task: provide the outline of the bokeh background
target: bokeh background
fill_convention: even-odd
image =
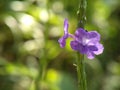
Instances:
[[[74,33],[77,26],[77,17],[76,13],[78,8],[78,0],[0,0],[0,90],[77,90],[77,79],[75,61],[76,56],[76,52],[71,49],[69,43],[71,39],[67,40],[67,46],[63,49],[59,47],[58,40],[63,34],[63,23],[65,18],[68,18],[69,22],[69,32]],[[85,57],[86,66],[87,82],[88,90],[120,90],[120,0],[88,0],[87,7],[87,22],[84,29],[90,30],[94,30],[98,31],[101,35],[101,42],[104,46],[104,52],[93,60],[89,60]]]

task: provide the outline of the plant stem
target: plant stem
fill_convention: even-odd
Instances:
[[[78,52],[77,53],[77,69],[78,83],[78,90],[87,90],[86,78],[85,67],[84,59],[84,55],[83,55]],[[79,8],[77,12],[79,22],[78,20],[78,28],[81,28],[79,27],[83,28],[84,28],[84,27],[86,20],[86,0],[79,0]]]
[[[86,20],[86,0],[79,0],[79,8],[77,12],[79,22],[78,20],[78,29],[79,27],[84,28],[84,27]]]
[[[77,53],[77,58],[78,56],[77,61],[77,68],[78,82],[78,90],[87,90],[86,79],[85,66],[84,59],[84,55],[83,55],[78,52]]]

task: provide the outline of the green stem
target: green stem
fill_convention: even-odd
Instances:
[[[87,4],[86,0],[79,0],[79,8],[77,12],[79,22],[78,20],[78,29],[79,27],[84,28],[84,27],[86,20],[86,2]]]
[[[77,58],[78,56],[77,61],[77,68],[78,82],[78,90],[87,90],[86,79],[85,66],[84,59],[84,55],[83,55],[78,52],[77,53]]]
[[[84,55],[83,55],[78,52],[77,53],[77,69],[78,83],[78,90],[87,90],[86,78],[85,67],[84,59]],[[79,27],[83,28],[84,28],[84,27],[86,20],[86,0],[79,0],[79,8],[77,13],[78,17],[78,21],[79,19],[78,24],[78,28],[81,28]]]

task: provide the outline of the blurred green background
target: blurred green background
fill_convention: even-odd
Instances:
[[[76,56],[76,52],[71,49],[69,44],[70,40],[67,40],[67,44],[65,48],[61,49],[58,43],[58,39],[63,35],[63,22],[65,18],[69,18],[69,25],[70,23],[69,31],[73,34],[77,26],[77,17],[76,13],[78,8],[78,0],[0,0],[0,90],[77,90],[77,83],[76,66],[74,65]],[[93,60],[89,60],[85,58],[86,63],[86,67],[87,79],[88,90],[120,90],[120,0],[88,0],[87,7],[87,22],[85,28],[88,30],[94,30],[98,31],[101,35],[101,41],[105,48],[103,54],[99,55]]]

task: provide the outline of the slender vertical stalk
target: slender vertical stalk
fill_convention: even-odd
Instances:
[[[83,55],[78,52],[77,53],[77,69],[78,83],[78,90],[87,90],[86,78],[85,67],[84,59],[84,55]],[[84,28],[84,27],[86,20],[86,13],[85,15],[86,9],[86,0],[79,0],[79,8],[77,12],[79,22],[78,20],[78,28],[81,28],[79,27],[83,28]]]
[[[87,90],[86,79],[85,67],[84,60],[84,55],[83,55],[78,52],[77,53],[77,68],[78,82],[78,90]]]
[[[87,1],[85,0],[79,0],[79,8],[77,12],[79,22],[78,20],[78,27],[84,28],[84,27],[86,20],[86,5]]]

